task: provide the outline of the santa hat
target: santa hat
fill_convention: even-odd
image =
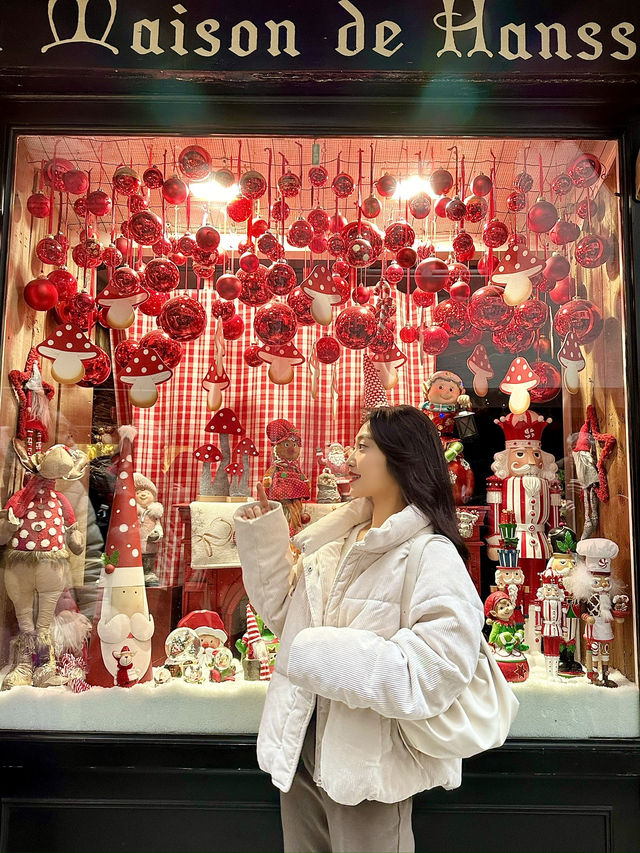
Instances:
[[[227,642],[228,637],[224,629],[224,625],[220,617],[217,612],[206,610],[196,610],[189,613],[178,622],[178,627],[186,627],[195,631],[198,636],[213,636],[219,639],[223,643]]]
[[[286,419],[276,419],[267,424],[266,429],[266,434],[273,446],[288,439],[292,440],[299,446],[301,446],[301,437],[295,425]]]
[[[254,612],[249,604],[247,604],[246,613],[247,625],[247,629],[244,636],[248,646],[262,639]],[[271,674],[268,660],[260,659],[260,680],[270,680]]]
[[[155,499],[157,498],[157,487],[152,481],[140,473],[135,472],[133,476],[135,488],[136,490],[140,490],[144,489],[150,491]]]
[[[378,372],[375,368],[369,356],[366,352],[363,357],[364,391],[364,400],[363,419],[365,418],[369,410],[388,406],[388,400]]]

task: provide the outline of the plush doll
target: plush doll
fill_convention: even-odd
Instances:
[[[514,606],[508,594],[502,590],[493,593],[486,599],[484,609],[487,624],[491,626],[489,642],[501,670],[507,681],[514,682],[526,681],[529,674],[529,665],[524,653],[529,648],[524,642],[524,635],[522,629],[516,626],[513,619]]]
[[[137,471],[134,475],[134,483],[136,491],[136,501],[142,551],[142,557],[145,586],[159,586],[159,581],[155,571],[155,563],[159,544],[163,537],[163,528],[161,523],[163,516],[163,505],[157,501],[157,489],[154,483]]]
[[[54,618],[51,625],[51,633],[53,638],[59,684],[65,684],[74,693],[80,693],[89,690],[90,686],[86,680],[86,669],[87,643],[92,629],[91,622],[80,612],[71,592],[67,589],[62,594],[57,604]]]
[[[298,462],[301,446],[301,438],[297,429],[289,420],[277,419],[267,424],[266,432],[272,446],[273,463],[263,475],[263,483],[269,499],[280,502],[288,522],[291,537],[300,531],[304,522],[302,510],[302,501],[310,498],[309,480],[302,472]]]
[[[5,585],[17,616],[19,635],[12,641],[11,667],[2,684],[3,691],[18,685],[47,686],[56,675],[56,661],[50,629],[58,600],[65,587],[65,576],[69,568],[69,551],[77,555],[83,553],[84,537],[78,529],[75,514],[67,498],[55,489],[56,479],[73,480],[83,477],[88,460],[87,454],[60,444],[29,456],[21,443],[14,439],[13,446],[23,467],[32,475],[27,484],[10,498],[0,516],[0,544],[6,544],[5,564]],[[34,622],[34,607],[38,611]]]

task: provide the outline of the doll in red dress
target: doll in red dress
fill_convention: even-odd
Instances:
[[[268,498],[281,503],[290,528],[291,536],[300,531],[303,523],[302,510],[302,501],[310,499],[310,487],[309,480],[301,470],[298,462],[301,448],[301,437],[295,426],[287,419],[276,419],[267,424],[266,432],[272,446],[272,455],[273,461],[263,476],[263,482]]]

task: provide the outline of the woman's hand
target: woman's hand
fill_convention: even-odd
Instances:
[[[248,520],[260,517],[271,510],[264,487],[259,481],[257,487],[257,497],[258,503],[246,507],[239,513],[239,517]]]

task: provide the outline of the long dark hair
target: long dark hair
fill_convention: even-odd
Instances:
[[[449,473],[438,433],[430,419],[421,411],[409,405],[400,405],[392,407],[382,407],[369,412],[366,419],[375,442],[385,456],[387,468],[398,484],[407,503],[417,506],[433,524],[434,531],[450,539],[464,560],[468,560],[469,552],[459,531]]]

